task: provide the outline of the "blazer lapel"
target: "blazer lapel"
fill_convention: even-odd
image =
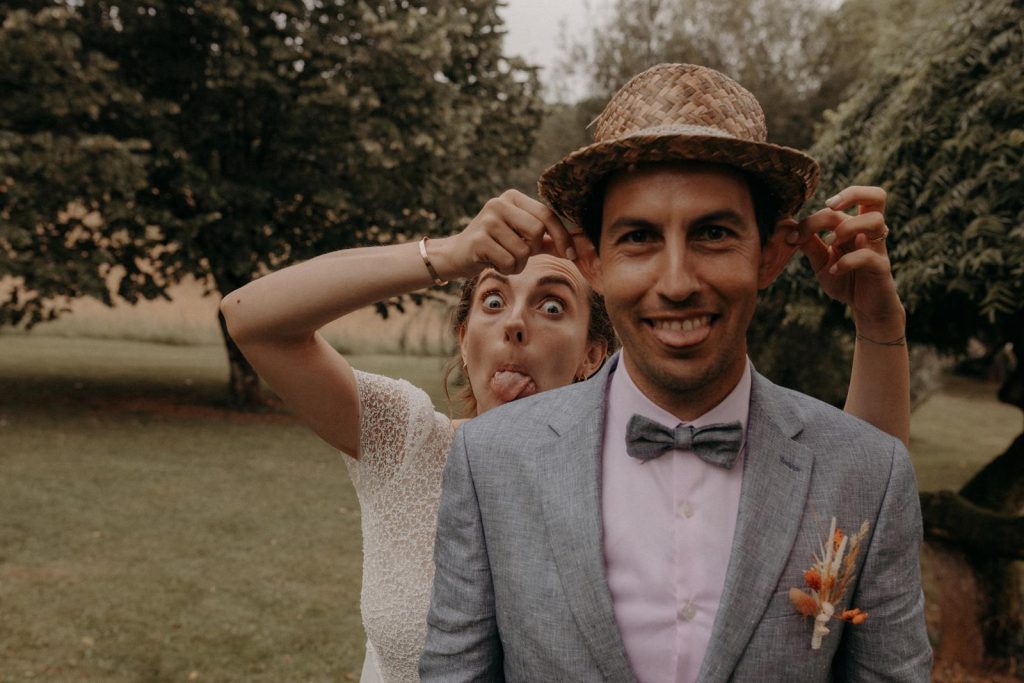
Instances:
[[[714,623],[711,639],[698,677],[699,681],[725,681],[729,678],[753,633],[780,579],[800,527],[811,477],[813,452],[792,439],[801,429],[800,421],[785,408],[789,405],[786,395],[755,371],[753,377],[742,487],[736,529],[722,598]]]
[[[554,558],[569,606],[591,653],[606,679],[628,681],[635,680],[616,623],[604,565],[600,503],[600,475],[606,384],[618,357],[613,357],[595,377],[576,387],[564,412],[554,416],[549,426],[553,436],[551,450],[538,454],[538,470],[543,513]]]

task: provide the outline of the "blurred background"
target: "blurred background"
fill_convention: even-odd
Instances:
[[[1019,680],[1024,673],[1024,419],[1024,163],[1024,5],[1018,0],[567,0],[114,0],[0,1],[0,681],[357,681],[364,645],[358,609],[361,557],[358,506],[341,458],[279,407],[225,334],[217,309],[220,296],[267,272],[326,251],[457,232],[491,196],[513,186],[533,195],[541,170],[588,140],[587,126],[617,87],[647,66],[668,60],[703,63],[735,77],[763,102],[772,141],[808,150],[823,164],[822,186],[807,212],[850,183],[885,186],[893,268],[908,314],[914,397],[911,443],[925,518],[924,578],[937,681]],[[806,265],[797,259],[765,295],[753,333],[757,368],[776,381],[841,405],[849,376],[852,324],[843,309],[824,299]],[[330,325],[324,335],[359,368],[405,378],[428,389],[439,410],[449,412],[440,377],[453,342],[446,329],[451,292],[436,290],[375,305]]]

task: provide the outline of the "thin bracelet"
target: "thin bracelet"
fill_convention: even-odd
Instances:
[[[877,341],[869,338],[857,332],[856,338],[880,346],[906,346],[906,337],[902,336],[896,339],[889,341]]]
[[[419,251],[423,261],[429,274],[433,279],[434,284],[438,286],[443,286],[448,284],[447,280],[442,280],[429,259],[426,249],[426,243],[429,238],[428,236],[423,236],[419,243]]]

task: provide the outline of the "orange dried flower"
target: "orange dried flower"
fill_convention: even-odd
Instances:
[[[862,624],[869,616],[856,607],[836,612],[836,606],[842,601],[847,587],[854,576],[861,543],[868,533],[869,525],[865,520],[856,534],[847,537],[837,526],[837,520],[833,516],[828,532],[821,541],[820,549],[821,557],[814,553],[812,566],[804,572],[804,579],[811,592],[806,592],[797,588],[790,588],[789,599],[798,613],[815,618],[811,641],[811,650],[820,650],[822,639],[830,632],[826,625],[831,618],[837,618],[852,624]]]
[[[856,625],[864,622],[868,618],[868,613],[862,611],[858,608],[844,610],[839,616],[840,619],[848,621]]]
[[[791,588],[789,592],[789,597],[793,605],[797,612],[804,616],[815,616],[818,612],[818,605],[815,599],[810,595],[796,588]]]

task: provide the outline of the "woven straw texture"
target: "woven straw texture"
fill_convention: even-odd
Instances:
[[[733,80],[714,70],[699,66],[683,64],[662,64],[650,68],[632,79],[613,97],[595,122],[594,144],[575,151],[545,171],[538,184],[540,195],[559,213],[577,225],[581,224],[582,210],[594,185],[607,174],[634,164],[670,161],[700,161],[732,166],[757,175],[777,197],[781,215],[795,214],[815,189],[819,174],[818,165],[812,158],[794,149],[768,143],[763,111],[753,95]]]

